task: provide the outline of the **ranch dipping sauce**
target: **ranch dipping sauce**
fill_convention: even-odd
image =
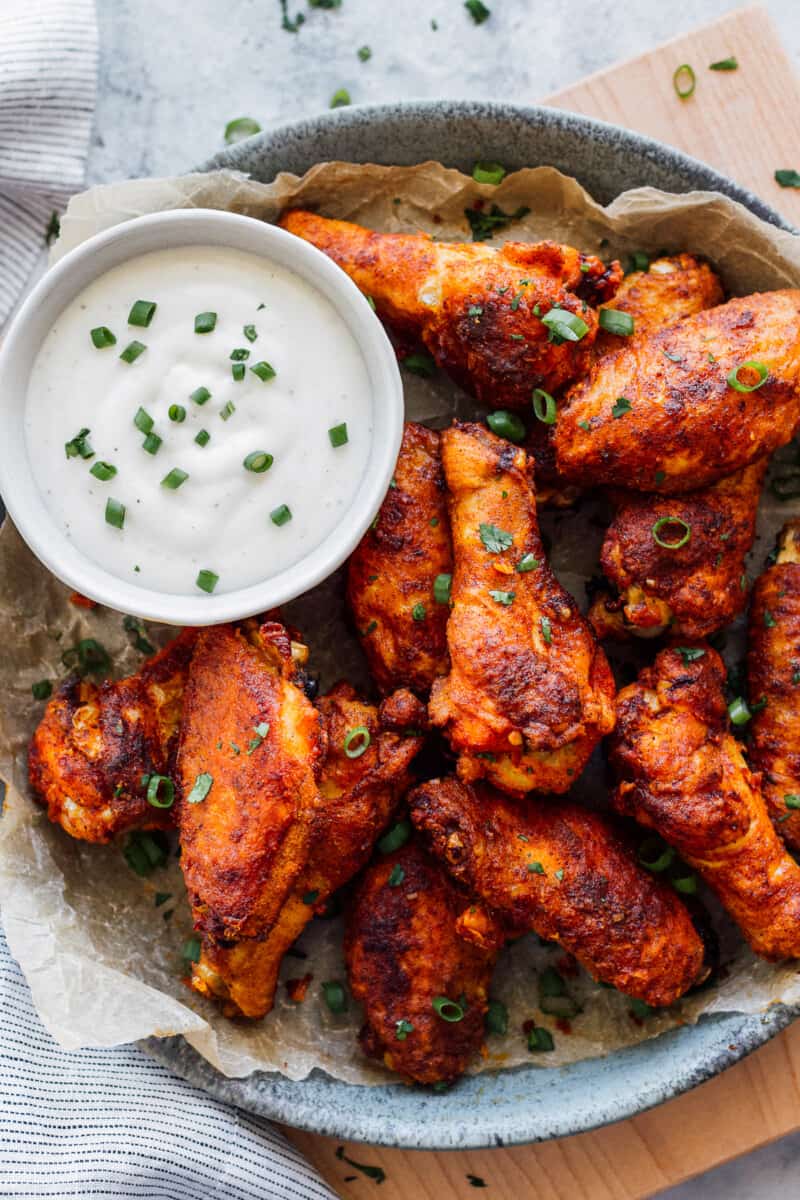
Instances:
[[[369,372],[354,338],[334,307],[313,285],[279,265],[245,251],[209,246],[192,246],[149,253],[115,267],[89,285],[62,312],[42,344],[31,372],[26,401],[25,434],[30,461],[50,515],[76,547],[112,574],[159,591],[176,594],[231,591],[279,574],[321,544],[341,519],[358,490],[369,454],[371,431]]]

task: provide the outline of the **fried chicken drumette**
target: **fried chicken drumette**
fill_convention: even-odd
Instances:
[[[349,910],[345,939],[345,956],[351,993],[364,1005],[366,1024],[360,1038],[364,1051],[410,1081],[426,1084],[453,1081],[462,1073],[481,1044],[491,976],[502,935],[481,945],[461,935],[459,921],[470,899],[459,891],[441,864],[412,842],[393,854],[374,861],[363,875]]]
[[[606,267],[598,258],[552,242],[529,243],[509,242],[497,249],[480,242],[470,244],[435,242],[427,235],[377,232],[346,222],[298,210],[285,213],[280,222],[283,228],[320,248],[340,266],[373,301],[379,316],[402,336],[420,338],[440,367],[482,402],[495,408],[528,410],[534,386],[552,392],[585,371],[598,326],[596,310],[589,305],[612,298],[622,274],[619,262]]]
[[[788,854],[772,826],[757,780],[746,765],[740,746],[730,732],[724,692],[725,667],[716,652],[704,644],[664,650],[618,698],[616,730],[611,741],[611,760],[620,781],[611,801],[617,810],[659,833],[711,886],[756,953],[771,960],[800,957],[800,867]]]
[[[384,694],[397,687],[408,687],[422,695],[427,694],[436,678],[447,672],[448,662],[445,631],[449,613],[447,594],[452,568],[452,554],[438,433],[419,424],[407,423],[393,480],[376,520],[348,560],[347,598],[373,677]]]
[[[220,999],[227,1014],[259,1019],[271,1010],[282,959],[316,913],[323,911],[331,896],[362,868],[410,782],[409,767],[423,740],[418,731],[426,722],[424,707],[409,691],[397,691],[377,708],[360,700],[350,684],[340,683],[318,702],[327,735],[328,750],[319,785],[322,805],[317,813],[308,860],[264,940],[243,940],[229,947],[208,941],[203,944],[200,961],[193,966],[192,986],[200,993]]]
[[[442,434],[443,462],[448,488],[455,566],[452,588],[452,609],[447,629],[451,673],[434,683],[429,708],[431,723],[442,728],[459,757],[458,772],[466,780],[485,777],[508,792],[566,791],[583,769],[596,743],[613,727],[614,685],[608,662],[571,596],[559,584],[546,561],[538,529],[531,468],[524,451],[476,424],[457,424]]]
[[[321,801],[317,785],[326,743],[320,715],[295,682],[297,675],[289,632],[277,622],[251,623],[241,629],[226,625],[205,629],[199,632],[184,695],[184,713],[177,760],[178,812],[182,867],[197,930],[214,945],[264,937],[273,927],[292,888],[306,866]],[[301,658],[304,646],[294,651]]]
[[[106,844],[127,831],[169,828],[174,822],[173,810],[148,803],[148,785],[152,776],[172,776],[185,682],[196,634],[188,629],[142,665],[140,672],[119,681],[96,684],[83,679],[69,678],[51,699],[34,734],[29,748],[29,777],[34,796],[47,807],[49,818],[74,838]]]
[[[790,440],[800,415],[800,290],[784,290],[742,297],[689,317],[672,326],[652,333],[609,358],[604,356],[566,394],[555,432],[557,467],[566,480],[579,484],[606,485],[671,495],[702,488],[758,460]]]
[[[759,578],[753,587],[749,617],[747,666],[749,697],[753,714],[749,727],[748,758],[753,769],[761,773],[761,789],[776,830],[788,845],[800,849],[800,520],[792,520],[785,525],[781,533],[776,561]]]
[[[617,511],[607,533],[601,553],[601,568],[616,594],[600,593],[593,601],[589,619],[599,637],[657,637],[668,629],[675,635],[698,640],[726,626],[745,607],[747,592],[743,583],[746,557],[755,537],[757,509],[768,460],[764,459],[706,488],[683,495],[667,497],[634,492],[616,493]]]
[[[454,878],[495,912],[514,936],[533,930],[543,938],[559,943],[597,979],[655,1006],[670,1005],[704,975],[704,947],[684,906],[671,888],[641,868],[605,818],[568,802],[529,797],[514,801],[483,784],[465,785],[453,778],[428,781],[409,794],[411,820]]]

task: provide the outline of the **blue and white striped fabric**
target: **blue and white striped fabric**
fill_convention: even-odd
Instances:
[[[139,1200],[336,1200],[334,1194],[301,1155],[265,1121],[228,1107],[177,1079],[134,1047],[63,1052],[41,1025],[33,1009],[27,986],[0,933],[0,1198],[135,1198]]]
[[[94,0],[0,0],[0,329],[6,320],[42,253],[51,215],[63,208],[69,196],[82,187],[95,103],[98,45]]]

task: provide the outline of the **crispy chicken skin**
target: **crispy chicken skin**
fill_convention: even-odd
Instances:
[[[291,890],[306,864],[321,800],[317,786],[325,744],[320,715],[294,681],[296,673],[289,633],[275,621],[260,626],[250,623],[243,629],[222,625],[199,632],[186,687],[177,766],[181,863],[197,930],[213,941],[263,937],[273,926]],[[188,799],[199,776],[212,776],[210,791],[199,803]]]
[[[374,302],[379,315],[400,334],[420,338],[440,367],[482,402],[495,408],[529,409],[532,387],[542,387],[551,392],[580,375],[586,368],[598,327],[596,310],[588,304],[611,299],[623,274],[618,262],[607,267],[595,257],[552,242],[529,243],[509,242],[497,249],[482,243],[443,243],[421,234],[379,233],[354,224],[297,210],[286,213],[279,223],[290,232],[314,244],[335,261]],[[552,341],[542,319],[555,306],[579,315],[589,328],[580,341]]]
[[[143,665],[139,672],[120,681],[97,684],[81,679],[69,679],[50,700],[29,747],[29,777],[34,796],[47,807],[49,818],[73,837],[103,844],[130,830],[163,829],[174,824],[173,810],[153,807],[147,802],[147,779],[153,774],[172,776],[185,681],[196,633],[187,629]]]
[[[745,606],[747,593],[742,584],[746,556],[754,541],[757,511],[767,460],[762,460],[707,488],[680,496],[664,497],[633,492],[616,493],[617,511],[607,533],[601,555],[601,567],[615,594],[602,593],[595,598],[589,615],[598,637],[657,637],[669,628],[674,635],[695,639],[706,637],[731,622]],[[659,527],[660,540],[673,543],[682,539],[687,525],[691,531],[688,543],[674,550],[657,544],[652,532],[658,521],[674,517],[686,525],[668,524]]]
[[[800,796],[800,520],[791,520],[782,529],[776,562],[761,575],[753,587],[749,617],[747,667],[749,696],[753,713],[749,728],[748,758],[754,770],[761,772],[762,792],[777,832],[791,847],[800,848],[800,810],[787,807],[786,796]]]
[[[381,1059],[387,1067],[410,1081],[426,1084],[454,1081],[465,1069],[482,1042],[489,986],[497,952],[495,943],[482,948],[459,934],[459,918],[470,902],[449,878],[443,866],[412,841],[396,853],[374,861],[362,877],[348,915],[345,942],[345,956],[351,993],[364,1005],[366,1024],[360,1038],[365,1054]],[[464,1019],[450,1023],[439,1016],[432,1002],[441,996],[461,1005]]]
[[[539,936],[559,943],[583,965],[592,976],[654,1006],[670,1005],[704,975],[704,948],[687,911],[672,889],[642,869],[606,819],[569,802],[544,799],[513,801],[484,784],[469,786],[453,778],[427,781],[409,793],[411,819],[435,855],[443,861],[454,878],[498,915],[514,935],[534,930]]]
[[[555,431],[557,467],[568,481],[581,484],[601,484],[671,494],[697,490],[746,466],[791,440],[800,412],[800,290],[783,290],[737,298],[638,340],[609,359],[606,355],[567,393]],[[753,360],[769,368],[765,383],[748,392],[737,391],[726,382],[731,371]],[[749,367],[740,373],[740,382],[749,386],[759,383],[756,371]],[[629,400],[630,410],[619,414],[619,397]]]
[[[531,468],[524,451],[476,424],[457,424],[442,434],[443,464],[447,481],[455,563],[447,636],[451,662],[450,674],[434,683],[429,709],[431,723],[442,728],[459,757],[458,774],[465,780],[485,777],[508,792],[566,791],[582,770],[596,743],[613,727],[614,685],[608,662],[571,596],[561,587],[546,562],[538,528]]]
[[[410,422],[405,429],[394,478],[375,522],[351,556],[348,565],[347,599],[375,682],[384,694],[396,687],[406,687],[426,695],[436,678],[446,673],[448,664],[445,630],[449,611],[447,604],[436,603],[433,592],[434,581],[439,574],[452,574],[452,555],[438,432]]]
[[[265,939],[243,941],[228,947],[205,941],[199,962],[193,968],[192,987],[203,994],[221,999],[227,1014],[259,1019],[272,1009],[282,958],[317,912],[323,911],[329,898],[365,865],[377,840],[410,782],[409,765],[422,744],[422,736],[409,736],[407,730],[425,726],[425,707],[409,691],[398,691],[383,702],[379,709],[360,700],[350,684],[340,683],[318,702],[327,734],[328,751],[319,786],[322,802],[316,821],[309,858]],[[344,748],[349,731],[363,727],[370,732],[369,748],[358,757],[349,757]]]
[[[703,652],[695,661],[686,661],[686,650],[665,649],[618,698],[617,728],[611,742],[611,760],[620,781],[612,799],[615,809],[659,833],[711,885],[755,952],[772,961],[800,956],[800,868],[785,850],[770,821],[757,777],[748,769],[739,744],[729,731],[724,691],[725,667],[715,651],[701,644],[692,648]]]

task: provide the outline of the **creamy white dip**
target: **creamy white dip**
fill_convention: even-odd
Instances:
[[[198,574],[204,571],[202,590],[230,591],[271,577],[306,556],[333,530],[356,494],[367,462],[371,433],[369,376],[356,342],[331,303],[308,282],[270,261],[238,250],[198,246],[153,252],[123,263],[91,283],[61,314],[41,346],[31,374],[26,404],[26,437],[29,456],[46,505],[60,527],[82,552],[117,576],[167,593],[198,594]],[[149,325],[129,325],[129,315],[137,300],[156,303]],[[243,461],[261,452],[274,460],[266,470],[247,470]],[[212,332],[194,332],[197,314],[216,313]],[[107,329],[116,343],[97,348],[91,331]],[[147,347],[130,363],[119,357],[133,341]],[[188,475],[175,489],[161,481],[175,471]],[[161,439],[154,454],[144,448],[150,419],[150,448]]]

